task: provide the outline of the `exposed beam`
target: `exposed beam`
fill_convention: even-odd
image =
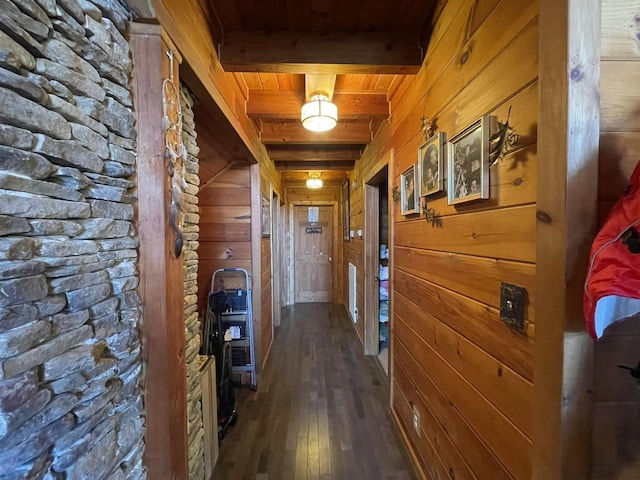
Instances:
[[[337,144],[365,144],[370,142],[372,138],[369,122],[339,122],[335,128],[327,132],[320,133],[308,131],[302,126],[300,122],[293,123],[275,122],[262,122],[261,139],[264,144],[280,144],[287,143],[310,144],[320,144],[324,143]]]
[[[309,147],[285,148],[285,146],[279,147],[269,147],[268,152],[271,159],[277,163],[281,161],[308,161],[312,162],[319,161],[349,160],[354,161],[360,159],[365,145],[354,147],[348,147],[333,148],[323,147]]]
[[[328,170],[343,170],[347,171],[353,169],[355,162],[350,160],[339,160],[337,161],[319,162],[297,161],[285,161],[276,163],[276,170],[321,170],[323,171]]]
[[[300,109],[304,101],[302,93],[294,91],[250,90],[247,105],[247,115],[252,118],[291,119],[300,119]],[[363,118],[388,118],[390,110],[386,94],[380,93],[365,94],[357,93],[336,93],[333,97],[333,102],[337,105],[339,118],[343,120]]]
[[[356,33],[336,32],[325,33],[313,32],[301,32],[227,31],[220,49],[220,60],[226,72],[276,72],[323,74],[365,73],[386,74],[416,74],[421,66],[421,53],[414,35],[407,33],[363,32]]]
[[[305,74],[305,95],[306,101],[310,101],[313,95],[322,94],[327,96],[330,101],[333,99],[336,79],[336,74]]]

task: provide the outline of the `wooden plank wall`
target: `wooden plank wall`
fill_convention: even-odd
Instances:
[[[364,343],[364,320],[363,316],[365,299],[364,290],[365,279],[364,274],[364,238],[356,235],[347,242],[344,242],[344,259],[341,278],[343,287],[343,303],[348,312],[349,302],[349,263],[356,265],[356,301],[357,317],[353,325],[361,342]],[[374,164],[364,159],[356,163],[356,167],[351,175],[349,188],[350,214],[350,229],[356,233],[360,230],[364,230],[364,190],[362,179],[371,169],[369,163]]]
[[[640,0],[625,1],[603,0],[602,7],[601,120],[598,199],[601,224],[613,204],[624,192],[632,171],[640,157],[640,91],[637,87],[640,83],[640,23]],[[640,445],[640,403],[636,382],[626,373],[616,368],[619,364],[634,366],[640,361],[640,321],[628,321],[610,327],[596,345],[596,360],[594,396],[593,478],[599,480],[640,477],[640,460],[637,455]]]
[[[211,276],[217,268],[242,268],[251,271],[251,209],[250,178],[248,166],[240,166],[226,171],[199,192],[200,218],[200,244],[197,252],[200,260],[198,273],[199,311],[202,312],[206,307],[206,299],[211,287]],[[203,134],[199,132],[199,142],[204,142]]]
[[[289,205],[293,203],[311,204],[311,203],[319,205],[323,203],[330,204],[335,201],[339,207],[341,204],[341,187],[326,185],[317,190],[309,189],[305,186],[299,185],[285,185],[284,188],[287,217],[286,222],[286,229],[289,233]],[[334,268],[333,303],[343,303],[343,299],[346,299],[343,286],[347,283],[342,272],[346,268],[341,249],[342,239],[340,236],[333,239],[334,250],[335,254],[334,263]],[[289,292],[290,272],[287,268],[286,275],[282,282],[282,288]],[[287,240],[285,260],[289,266],[291,261],[291,247],[289,241]],[[342,222],[342,215],[339,211],[339,221]],[[340,223],[338,232],[342,232],[342,226]],[[293,298],[289,298],[289,302],[293,303]]]
[[[532,443],[533,347],[535,328],[536,151],[538,99],[537,77],[538,9],[537,1],[493,0],[481,1],[463,0],[448,2],[436,20],[423,68],[409,84],[401,86],[392,99],[392,121],[384,124],[353,172],[353,179],[363,179],[390,149],[395,151],[391,172],[393,185],[399,186],[399,174],[416,161],[418,148],[423,142],[420,129],[420,117],[426,115],[435,121],[437,129],[451,137],[485,113],[504,120],[511,105],[511,123],[521,136],[518,149],[490,170],[491,200],[449,207],[445,195],[428,200],[441,220],[441,227],[431,227],[422,215],[400,216],[399,202],[394,202],[392,214],[393,368],[392,409],[423,473],[434,478],[479,478],[529,480],[532,472]],[[529,293],[526,333],[518,333],[505,326],[499,319],[499,292],[501,280],[526,287]],[[352,192],[352,229],[363,228],[361,187]],[[345,245],[345,261],[353,260],[362,272],[363,242],[357,239]],[[412,408],[418,409],[422,421],[419,434],[412,427]],[[363,292],[359,286],[358,305],[362,309]]]

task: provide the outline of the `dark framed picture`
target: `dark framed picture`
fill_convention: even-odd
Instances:
[[[448,141],[448,204],[456,204],[481,199],[489,199],[489,139],[492,126],[495,122],[495,117],[483,116]]]
[[[269,197],[263,194],[262,195],[261,222],[261,231],[262,237],[270,237],[271,226],[270,203]]]
[[[401,214],[406,215],[418,213],[418,192],[416,186],[416,166],[413,164],[401,174],[400,180],[401,186]]]
[[[348,178],[342,186],[342,226],[343,240],[349,243],[350,239],[350,182]]]
[[[445,145],[445,132],[438,132],[430,138],[419,148],[418,155],[419,196],[421,197],[439,192],[444,189],[444,167]]]

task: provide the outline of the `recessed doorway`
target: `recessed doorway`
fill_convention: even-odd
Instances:
[[[376,355],[383,370],[388,374],[389,370],[389,340],[390,336],[389,321],[389,218],[388,165],[384,164],[364,183],[365,209],[365,277],[365,354]]]

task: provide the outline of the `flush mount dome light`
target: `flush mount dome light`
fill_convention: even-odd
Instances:
[[[301,109],[301,118],[304,128],[316,132],[324,132],[330,130],[336,126],[338,117],[337,106],[328,100],[327,96],[320,94],[316,94],[311,97],[311,101],[303,105]]]

